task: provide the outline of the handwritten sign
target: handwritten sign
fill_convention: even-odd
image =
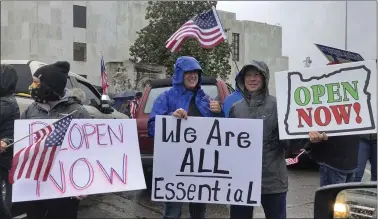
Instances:
[[[13,194],[12,201],[16,202],[78,196],[79,195],[85,195],[145,189],[146,187],[142,168],[135,120],[131,119],[119,120],[108,120],[86,119],[84,120],[73,120],[67,132],[61,149],[57,156],[50,174],[48,180],[44,182],[36,181],[28,179],[19,179],[13,186]],[[57,120],[17,120],[15,123],[15,139],[20,139],[50,124]],[[29,145],[35,140],[35,136],[31,135],[29,139],[25,139],[15,144],[15,153]]]
[[[256,206],[260,205],[261,187],[262,153],[263,124],[262,120],[242,119],[206,118],[190,117],[186,120],[177,119],[171,116],[157,116],[155,130],[154,161],[152,189],[152,201],[185,202],[228,204]]]
[[[326,132],[329,136],[377,133],[377,130],[375,122],[377,117],[377,92],[376,83],[377,73],[376,60],[371,61],[355,62],[351,63],[334,65],[324,67],[308,68],[296,71],[277,72],[275,75],[277,95],[280,139],[290,139],[307,137],[309,131],[317,131]]]

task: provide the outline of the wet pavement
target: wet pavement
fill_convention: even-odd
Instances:
[[[113,194],[99,195],[89,197],[82,202],[79,214],[79,218],[162,218],[163,203],[159,202],[152,202],[148,193],[145,189],[144,191],[125,192]],[[317,189],[319,185],[319,177],[317,169],[313,167],[309,168],[306,166],[295,167],[289,168],[289,190],[287,198],[287,214],[288,218],[313,218],[313,209],[314,193]],[[207,218],[228,218],[229,207],[225,205],[208,205]],[[262,208],[258,207],[255,211],[254,218],[264,218],[264,214]],[[189,218],[188,207],[186,203],[183,208],[183,213],[182,218]]]
[[[82,201],[79,213],[79,218],[162,218],[163,203],[159,202],[152,202],[150,196],[146,190],[141,191],[125,192],[120,193],[99,195],[91,196]],[[314,193],[319,188],[319,175],[316,166],[312,165],[305,164],[289,168],[289,190],[287,198],[287,218],[313,218]],[[225,205],[208,205],[207,214],[207,219],[216,218],[228,218],[229,207]],[[263,208],[259,207],[255,209],[254,218],[264,218]],[[370,165],[368,165],[364,175],[363,181],[370,181]],[[189,218],[188,205],[184,203],[182,218]]]

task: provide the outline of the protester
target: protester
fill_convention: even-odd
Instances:
[[[328,137],[325,133],[320,134],[319,132],[310,132],[309,134],[311,143],[306,147],[306,151],[308,151],[312,159],[316,161],[320,166],[319,170],[320,174],[320,186],[324,186],[334,184],[353,182],[355,173],[357,168],[358,161],[359,139],[358,135]]]
[[[232,105],[229,114],[229,118],[239,118],[264,119],[263,128],[262,180],[261,197],[261,201],[265,214],[266,219],[282,219],[286,218],[286,197],[288,189],[288,176],[285,158],[285,150],[288,144],[304,144],[308,142],[308,139],[303,139],[287,141],[279,141],[277,103],[276,98],[270,95],[268,90],[269,78],[269,68],[264,62],[255,60],[244,66],[236,78],[236,86],[243,97],[238,101],[236,100]],[[236,219],[252,218],[254,208],[249,206],[232,205],[230,211],[230,219]],[[245,173],[248,174],[247,168]]]
[[[358,163],[359,143],[359,135],[329,137],[324,133],[314,132],[310,132],[309,135],[311,143],[307,145],[305,149],[310,156],[314,160],[319,164],[320,182],[320,186],[324,186],[343,183],[353,182],[357,168]],[[326,65],[330,65],[341,64],[337,62],[331,62]]]
[[[138,107],[139,106],[142,95],[142,92],[137,92],[134,99],[131,101],[130,106],[130,111],[132,118],[136,118],[136,114]]]
[[[174,67],[173,84],[172,88],[158,96],[153,105],[149,120],[148,121],[148,132],[149,136],[153,137],[155,133],[155,117],[158,115],[172,115],[176,117],[185,119],[189,116],[204,117],[224,117],[219,102],[215,101],[211,101],[210,97],[205,94],[201,87],[202,75],[203,71],[199,63],[194,57],[184,56],[178,58]],[[182,202],[166,202],[165,206],[163,219],[176,219],[180,218],[182,209]],[[204,219],[206,211],[206,204],[202,203],[189,203],[190,217],[193,219]],[[172,156],[177,156],[173,154]]]
[[[355,174],[354,182],[361,182],[364,174],[367,161],[370,161],[371,167],[371,181],[377,181],[377,134],[367,134],[361,136],[359,144],[358,159],[358,163],[357,170]]]
[[[9,184],[8,175],[11,165],[13,154],[14,128],[14,121],[20,118],[20,113],[18,104],[14,96],[18,79],[17,71],[10,65],[1,64],[0,77],[0,196],[0,214],[2,219],[6,219],[11,218],[12,188],[10,182]],[[5,201],[2,197],[3,188],[2,186],[5,182],[5,190],[6,194]]]
[[[238,101],[242,99],[243,99],[243,95],[241,91],[238,88],[236,84],[237,84],[237,80],[239,73],[238,73],[235,78],[235,91],[233,93],[226,97],[223,104],[223,111],[225,115],[226,118],[229,117],[229,112],[233,104]]]
[[[22,114],[20,119],[56,119],[61,118],[73,112],[73,119],[91,119],[90,115],[87,110],[83,107],[82,102],[85,98],[84,92],[78,89],[70,90],[65,89],[67,82],[70,65],[68,62],[62,61],[53,64],[42,66],[33,74],[33,82],[30,88],[31,97],[35,100]],[[33,201],[27,202],[27,219],[42,219],[53,218],[76,219],[78,213],[79,201],[85,196],[79,196],[77,197],[71,197],[54,199]]]

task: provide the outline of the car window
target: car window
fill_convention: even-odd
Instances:
[[[227,84],[228,93],[231,94],[236,90],[231,86],[232,85]]]
[[[80,87],[84,92],[86,97],[84,102],[82,103],[85,105],[91,105],[96,107],[100,106],[100,99],[98,95],[97,90],[92,86],[90,84],[83,81],[77,80],[77,81],[79,85],[79,89]],[[97,105],[97,106],[95,105],[96,103]],[[97,96],[96,94],[97,92]]]
[[[17,73],[18,77],[18,79],[16,87],[16,93],[24,93],[29,94],[29,87],[32,83],[33,80],[32,75],[30,68],[27,64],[11,64],[12,67],[14,67]]]
[[[144,113],[147,114],[151,113],[153,104],[157,97],[162,93],[167,90],[171,88],[172,87],[161,87],[159,88],[152,88],[149,93],[144,109]],[[208,96],[213,99],[219,101],[220,98],[219,93],[218,87],[215,85],[202,85],[201,87]]]
[[[66,87],[68,89],[72,89],[73,88],[72,84],[71,79],[72,78],[68,77]]]

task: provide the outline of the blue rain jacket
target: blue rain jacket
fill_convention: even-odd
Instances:
[[[189,71],[198,70],[203,71],[199,63],[195,58],[187,56],[182,56],[177,59],[174,69],[174,72],[172,82],[173,85],[172,88],[160,94],[154,102],[150,116],[148,122],[148,136],[153,137],[155,133],[155,117],[158,115],[172,115],[177,109],[181,108],[188,111],[191,100],[194,94],[194,92],[185,88],[184,83],[184,73]],[[195,102],[198,109],[204,117],[224,117],[223,111],[217,114],[210,111],[210,102],[211,98],[201,89],[202,76],[203,75],[199,74],[199,78],[197,86],[197,93],[195,98]]]
[[[235,90],[233,93],[226,97],[226,98],[223,104],[223,111],[226,118],[230,117],[229,116],[229,113],[233,104],[238,101],[242,99],[243,99],[243,95],[241,91],[239,90],[237,85],[236,85],[238,77],[240,76],[240,72],[236,74],[235,81]]]

